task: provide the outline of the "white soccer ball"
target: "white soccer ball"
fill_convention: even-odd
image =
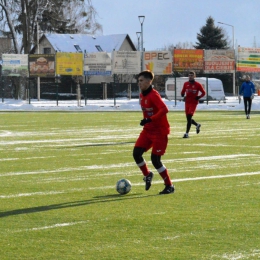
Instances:
[[[116,189],[119,194],[123,195],[129,193],[131,189],[132,185],[130,181],[126,179],[119,179],[121,180],[117,181],[116,185]]]

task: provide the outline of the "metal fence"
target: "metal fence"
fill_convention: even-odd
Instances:
[[[64,100],[85,100],[85,104],[87,104],[87,100],[101,100],[112,99],[116,102],[117,99],[127,98],[130,99],[139,97],[139,89],[137,83],[118,83],[110,82],[112,83],[89,84],[84,83],[78,85],[74,83],[65,84],[60,82],[41,82],[40,87],[40,100],[50,100],[58,102]],[[27,79],[27,82],[24,86],[24,96],[19,98],[26,100],[30,103],[30,99],[38,99],[38,94],[37,80],[33,79]],[[1,84],[1,97],[3,103],[4,99],[15,98],[14,94],[16,90],[17,86],[11,80],[6,78],[4,82],[4,79]]]

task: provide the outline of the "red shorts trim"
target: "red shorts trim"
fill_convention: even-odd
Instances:
[[[156,135],[145,132],[147,131],[142,131],[139,136],[135,144],[135,147],[141,147],[145,149],[145,151],[148,151],[151,147],[152,149],[152,153],[156,155],[164,155],[165,152],[167,147],[168,141],[168,135]]]

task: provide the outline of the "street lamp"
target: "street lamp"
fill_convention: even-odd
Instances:
[[[145,18],[145,16],[138,16],[141,26],[141,72],[143,69],[143,50],[144,52],[143,43],[143,25]]]
[[[234,31],[234,26],[232,25],[221,22],[217,22],[220,24],[227,25],[227,26],[231,26],[232,28],[232,35],[233,49],[235,52],[235,47],[234,40],[235,42]],[[233,95],[235,95],[235,71],[234,69],[233,76]],[[236,56],[235,58],[235,63],[236,61]]]
[[[42,19],[42,15],[44,11],[44,8],[43,7],[39,7],[38,2],[38,0],[37,1],[37,5],[36,22],[37,44],[37,54],[40,54],[39,37],[40,26],[39,23]],[[40,100],[40,78],[38,75],[37,80],[37,98],[39,102]]]
[[[137,37],[138,39],[138,43],[137,50],[140,51],[140,40],[141,32],[136,32]]]
[[[233,49],[235,49],[234,38],[234,26],[232,25],[221,22],[217,22],[220,24],[227,25],[227,26],[231,26],[232,28],[232,37],[233,45]]]
[[[37,54],[40,54],[39,39],[39,24],[40,18],[39,14],[37,14],[36,18],[36,22],[37,38]],[[39,102],[40,100],[40,78],[38,75],[37,80],[37,98]]]

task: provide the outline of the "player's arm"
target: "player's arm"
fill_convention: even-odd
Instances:
[[[142,119],[140,123],[141,126],[143,126],[148,123],[153,122],[159,119],[168,113],[168,109],[164,102],[163,101],[159,94],[158,94],[151,96],[152,102],[157,108],[157,113],[152,115],[151,117]]]
[[[156,106],[158,110],[159,111],[155,114],[151,116],[151,120],[154,121],[155,121],[163,116],[165,116],[168,112],[169,111],[166,105],[163,101],[159,95],[159,94],[155,96],[154,95],[153,102]]]
[[[140,121],[140,125],[143,126],[148,123],[153,122],[154,122],[159,119],[163,116],[167,114],[168,113],[168,109],[166,105],[161,107],[160,107],[157,113],[148,118],[145,118]]]
[[[201,93],[198,97],[198,99],[203,98],[201,97],[205,96],[206,92],[201,84],[200,85],[199,90]]]
[[[254,95],[256,91],[255,88],[255,86],[252,81],[251,90],[251,99],[254,99]]]
[[[185,82],[184,84],[181,92],[181,96],[184,97],[186,89],[185,86]]]
[[[242,95],[244,90],[244,83],[242,83],[239,93],[239,95]]]

